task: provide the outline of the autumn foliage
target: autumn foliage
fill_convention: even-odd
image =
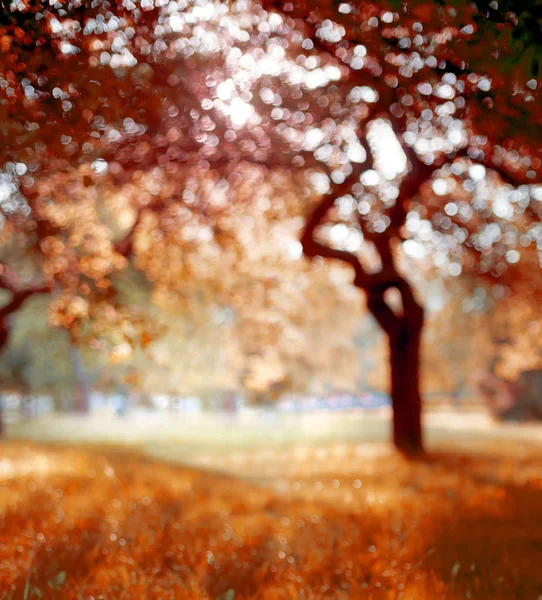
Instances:
[[[50,318],[79,336],[89,318],[118,322],[111,276],[133,264],[156,286],[156,294],[181,303],[183,293],[203,287],[223,305],[250,307],[251,292],[235,286],[249,251],[234,221],[251,231],[255,208],[299,237],[306,257],[336,260],[350,267],[353,284],[365,293],[368,308],[388,338],[395,444],[408,453],[422,449],[419,359],[424,310],[398,260],[402,253],[423,254],[454,277],[467,273],[514,288],[517,282],[514,267],[521,261],[530,277],[539,274],[541,237],[541,135],[539,6],[533,1],[463,4],[431,1],[338,3],[333,2],[135,3],[130,2],[34,3],[4,3],[0,24],[0,157],[11,200],[2,204],[4,241],[22,238],[36,268],[28,277],[5,279],[9,265],[2,266],[2,287],[20,299],[29,291],[54,290]],[[273,289],[263,257],[257,257],[263,289]],[[255,345],[272,347],[273,333],[266,334]],[[274,294],[262,292],[265,304]],[[263,362],[274,360],[263,352]]]

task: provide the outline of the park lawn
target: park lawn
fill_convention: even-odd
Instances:
[[[426,600],[472,598],[478,600],[539,600],[542,596],[542,466],[540,447],[513,445],[466,449],[462,455],[442,452],[416,462],[408,462],[382,446],[368,446],[365,451],[334,457],[324,452],[318,465],[313,457],[298,453],[281,475],[274,470],[272,478],[254,470],[233,475],[192,469],[144,457],[128,449],[32,445],[21,442],[3,442],[0,451],[0,599],[24,600],[157,599],[310,599],[329,598]]]

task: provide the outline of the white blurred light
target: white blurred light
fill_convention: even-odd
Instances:
[[[107,172],[108,168],[108,164],[105,160],[100,158],[100,159],[95,160],[91,165],[91,166],[95,173],[100,174]]]
[[[363,185],[368,186],[377,186],[380,181],[380,177],[376,170],[371,169],[366,171],[362,174],[361,179]]]
[[[408,240],[403,243],[403,248],[405,253],[413,258],[420,259],[427,255],[427,250],[422,243],[418,242],[414,240]]]
[[[347,152],[347,156],[350,162],[361,163],[367,158],[366,152],[359,142],[351,142],[348,146]]]
[[[252,105],[247,103],[243,101],[239,98],[234,98],[231,103],[230,108],[231,112],[230,114],[233,125],[241,126],[247,123],[254,114],[254,109]]]
[[[303,249],[301,243],[295,240],[289,244],[288,251],[288,257],[294,260],[298,259],[302,256],[303,252]]]
[[[517,263],[520,259],[520,254],[518,251],[514,250],[508,250],[505,255],[507,262],[512,264]]]
[[[227,101],[231,99],[235,89],[235,85],[232,79],[227,80],[222,82],[217,86],[217,97],[223,101]]]
[[[172,31],[177,33],[182,31],[184,23],[182,18],[178,15],[171,15],[169,18],[169,25]]]
[[[473,180],[478,181],[484,179],[486,172],[486,170],[484,166],[477,164],[473,165],[469,168],[469,175]]]
[[[462,266],[458,263],[453,263],[449,265],[448,271],[450,275],[455,277],[460,275],[462,271]]]
[[[448,186],[446,180],[440,178],[435,180],[434,180],[432,184],[432,188],[435,194],[439,196],[443,196],[447,193],[448,189]]]
[[[394,179],[399,174],[405,171],[407,164],[406,156],[394,132],[389,123],[381,119],[379,119],[370,124],[369,135],[370,146],[375,155],[377,170],[388,180]]]
[[[318,128],[311,128],[305,133],[304,146],[306,149],[311,150],[317,147],[322,141],[324,137],[324,134],[322,130]]]

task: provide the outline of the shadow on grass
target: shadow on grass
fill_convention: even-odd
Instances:
[[[338,598],[417,600],[456,598],[537,600],[542,591],[542,493],[540,461],[533,455],[521,457],[439,454],[411,464],[394,455],[381,456],[322,475],[310,472],[304,480],[297,472],[281,494],[231,476],[203,473],[116,451],[46,449],[71,465],[69,471],[37,476],[28,475],[9,482],[9,494],[2,493],[0,532],[0,597],[13,600],[103,598],[118,600],[126,598],[232,598],[239,599]]]
[[[430,455],[422,468],[434,473],[436,483],[440,479],[455,480],[456,486],[447,486],[440,495],[441,501],[437,514],[443,517],[440,525],[436,523],[435,551],[428,559],[426,564],[463,597],[521,599],[532,598],[536,600],[542,596],[542,538],[542,473],[539,449],[525,446],[516,448],[515,456],[509,457],[502,454],[480,453],[466,455],[446,454],[441,453]]]

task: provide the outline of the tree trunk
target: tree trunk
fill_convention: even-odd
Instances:
[[[76,408],[78,412],[87,413],[90,407],[89,392],[89,387],[86,372],[77,347],[72,343],[70,346],[70,352],[73,370],[75,386],[75,393],[77,397],[76,402]]]
[[[423,451],[423,443],[421,417],[420,373],[420,350],[423,321],[402,319],[388,336],[389,342],[390,360],[391,392],[393,415],[393,440],[396,447],[402,452],[409,455],[418,454]]]
[[[13,316],[22,306],[26,299],[36,294],[40,294],[50,290],[48,287],[36,288],[31,288],[24,290],[14,290],[11,285],[7,285],[4,281],[2,288],[11,292],[13,297],[12,300],[0,308],[0,354],[8,344],[11,330],[11,320]],[[0,406],[0,436],[2,435],[3,429],[2,406]]]

